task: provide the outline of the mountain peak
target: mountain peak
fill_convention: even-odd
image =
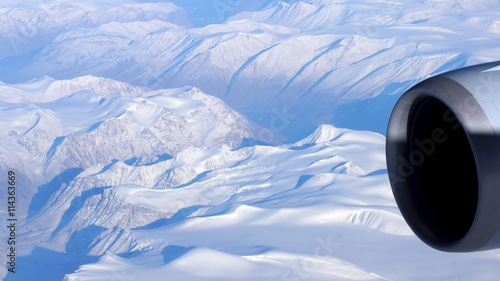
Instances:
[[[345,129],[341,129],[329,124],[322,124],[310,135],[304,139],[292,145],[295,146],[300,146],[308,144],[314,144],[328,142],[340,136],[345,133]]]

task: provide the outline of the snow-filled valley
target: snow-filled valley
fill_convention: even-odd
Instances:
[[[30,1],[8,0],[0,4],[0,175],[6,178],[10,170],[17,174],[16,207],[16,274],[8,272],[7,242],[0,245],[0,280],[405,280],[496,280],[500,273],[500,250],[461,254],[442,253],[427,246],[412,233],[396,206],[387,175],[385,155],[385,130],[391,109],[398,97],[410,86],[430,76],[467,65],[500,59],[500,4],[498,0],[464,1],[440,0],[408,1],[356,0],[267,1],[260,10],[238,1],[214,0],[212,7],[223,7],[227,18],[221,23],[203,26],[191,16],[204,12],[185,11],[170,2],[69,0]],[[7,188],[0,189],[0,236],[4,242],[9,238]],[[200,0],[185,2],[190,8],[211,6]]]

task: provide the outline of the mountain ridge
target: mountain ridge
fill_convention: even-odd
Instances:
[[[60,33],[58,39],[41,49],[19,72],[24,77],[40,76],[42,72],[61,80],[90,74],[110,78],[156,89],[194,86],[209,94],[220,98],[238,111],[268,113],[286,104],[292,113],[305,119],[347,127],[351,125],[350,120],[360,116],[345,116],[347,112],[338,115],[334,112],[341,106],[377,97],[388,101],[383,110],[390,110],[397,97],[409,87],[431,75],[468,65],[497,60],[498,32],[498,2],[486,0],[481,2],[427,1],[420,3],[392,3],[365,0],[353,2],[295,1],[294,3],[272,4],[262,11],[244,12],[231,17],[223,23],[197,28],[178,26],[159,18],[147,21],[106,24],[78,31],[83,33],[81,41],[72,41],[72,31]],[[127,26],[143,26],[136,32],[125,32]],[[93,44],[101,35],[107,39],[97,48]],[[367,127],[365,129],[384,133],[385,127]],[[368,116],[363,123],[370,124]]]

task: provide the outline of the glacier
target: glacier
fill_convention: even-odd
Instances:
[[[399,1],[363,0],[305,0],[244,2],[229,0],[149,3],[145,0],[60,0],[36,1],[6,0],[0,7],[0,176],[13,169],[19,176],[17,184],[17,274],[7,273],[6,255],[1,254],[0,280],[454,280],[497,280],[500,250],[461,254],[441,253],[422,243],[405,223],[392,196],[385,163],[385,130],[392,105],[408,87],[430,76],[459,67],[499,59],[500,7],[498,0],[460,1],[447,0]],[[212,9],[214,3],[225,5],[222,16]],[[0,202],[7,202],[7,191],[0,189]],[[1,223],[6,224],[7,209],[0,210]],[[8,237],[8,228],[1,227],[0,237]]]

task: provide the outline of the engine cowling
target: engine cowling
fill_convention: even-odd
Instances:
[[[500,248],[500,61],[460,69],[427,79],[408,90],[398,101],[391,115],[387,133],[386,153],[389,178],[396,201],[404,218],[418,237],[430,246],[439,250],[453,252],[464,252]]]

